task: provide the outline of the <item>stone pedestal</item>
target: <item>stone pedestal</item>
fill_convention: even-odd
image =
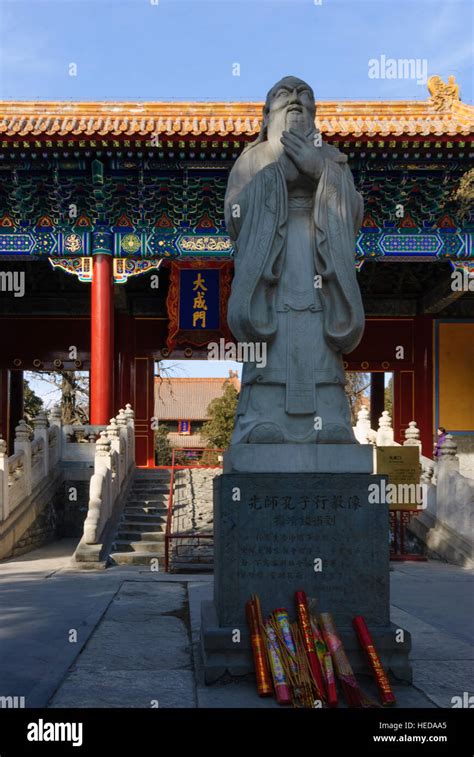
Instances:
[[[231,445],[224,455],[224,473],[238,472],[270,473],[372,473],[374,469],[374,447],[370,444],[242,444]]]
[[[351,625],[352,617],[363,614],[372,633],[383,663],[400,678],[410,681],[411,675],[408,657],[410,638],[407,632],[397,634],[389,619],[389,529],[388,506],[368,502],[369,485],[381,481],[383,477],[362,473],[225,473],[214,480],[215,577],[213,602],[203,603],[201,639],[207,683],[215,680],[226,671],[238,675],[253,671],[245,613],[245,603],[253,593],[259,594],[264,617],[276,608],[285,607],[294,620],[294,592],[303,589],[309,598],[317,598],[317,612],[327,611],[332,613],[356,672],[369,672]]]

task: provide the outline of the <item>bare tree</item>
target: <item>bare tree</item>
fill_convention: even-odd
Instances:
[[[59,370],[55,372],[27,372],[28,378],[45,383],[52,388],[43,394],[46,404],[58,403],[61,408],[62,423],[67,425],[88,424],[89,388],[89,375],[85,372]]]
[[[353,427],[357,421],[357,414],[364,404],[364,397],[367,397],[367,391],[370,386],[370,373],[354,372],[350,371],[345,373],[346,383],[345,389],[351,411],[352,423]]]

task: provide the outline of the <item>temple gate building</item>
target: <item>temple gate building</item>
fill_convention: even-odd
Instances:
[[[210,342],[233,342],[225,318],[233,272],[233,251],[223,220],[224,196],[229,170],[242,148],[259,133],[262,104],[251,102],[150,102],[135,103],[0,102],[0,207],[1,433],[12,449],[13,431],[23,413],[22,371],[63,369],[91,371],[90,424],[104,424],[129,402],[135,410],[136,459],[139,466],[154,466],[154,363],[161,359],[206,359]],[[365,215],[354,253],[367,319],[365,334],[358,348],[345,358],[345,369],[371,373],[372,426],[383,409],[384,372],[394,374],[393,428],[398,442],[412,419],[417,421],[425,454],[430,456],[436,427],[441,424],[457,437],[459,454],[474,453],[474,401],[471,387],[474,362],[474,306],[472,220],[455,195],[461,178],[471,166],[474,107],[463,103],[456,85],[433,76],[428,82],[429,96],[423,101],[318,102],[317,123],[325,140],[347,153],[356,184],[365,201]]]
[[[237,372],[230,370],[228,378],[204,377],[155,377],[155,409],[154,414],[159,426],[165,426],[168,431],[168,440],[172,448],[185,449],[199,449],[207,446],[207,441],[201,432],[204,424],[209,418],[209,404],[224,394],[227,382],[231,382],[238,394],[240,390],[240,383]]]

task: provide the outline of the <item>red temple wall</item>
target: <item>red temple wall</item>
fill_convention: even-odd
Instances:
[[[403,442],[403,432],[410,420],[416,420],[421,432],[424,450],[430,455],[433,436],[433,319],[429,316],[418,316],[411,318],[368,318],[364,335],[360,345],[349,355],[345,357],[345,367],[349,370],[394,372],[394,414],[393,423],[396,441]],[[114,413],[129,401],[135,409],[137,420],[137,459],[140,464],[153,464],[153,431],[151,427],[153,412],[153,362],[160,357],[160,349],[166,345],[167,319],[153,317],[137,317],[115,313],[115,338],[114,369],[111,385],[115,384]],[[23,370],[54,370],[54,360],[61,360],[65,369],[90,370],[90,317],[21,316],[0,318],[2,333],[0,369],[19,367]],[[70,346],[76,346],[79,365],[69,359]],[[193,352],[195,358],[205,358],[205,351]],[[35,359],[41,361],[40,369],[32,364]],[[13,360],[20,360],[22,364],[14,366]]]

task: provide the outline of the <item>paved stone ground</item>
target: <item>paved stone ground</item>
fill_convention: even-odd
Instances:
[[[102,571],[78,571],[68,566],[75,543],[65,540],[0,565],[0,696],[25,696],[27,707],[249,707],[276,707],[275,702],[258,697],[251,679],[205,687],[198,649],[200,600],[212,596],[212,576],[155,574],[140,566],[118,566]],[[472,643],[474,619],[473,573],[440,563],[398,563],[392,571],[392,620],[413,634],[414,686],[395,686],[399,704],[403,707],[451,707],[451,697],[473,692],[474,648]],[[77,642],[70,641],[72,631],[77,631]],[[369,682],[361,682],[370,694]]]

